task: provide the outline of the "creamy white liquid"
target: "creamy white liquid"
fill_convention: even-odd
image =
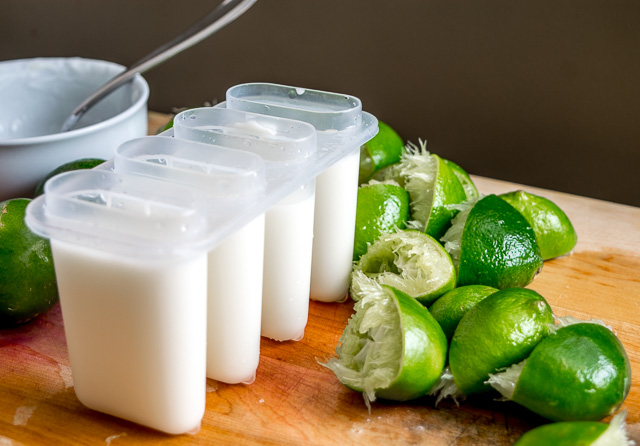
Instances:
[[[79,400],[90,408],[173,434],[192,432],[199,428],[205,410],[206,364],[206,303],[207,253],[188,260],[138,259],[51,240],[75,391]]]
[[[313,254],[310,293],[311,299],[328,302],[346,300],[352,267],[355,226],[359,162],[359,148],[317,176],[316,184],[316,195]]]
[[[280,341],[302,339],[308,318],[312,247],[313,241],[314,183],[312,182],[297,190],[267,211],[265,225],[265,244],[262,325],[262,335]]]
[[[264,213],[227,238],[224,242],[209,253],[207,353],[207,377],[227,383],[250,383],[254,380],[259,361],[261,328],[262,289],[265,219]]]

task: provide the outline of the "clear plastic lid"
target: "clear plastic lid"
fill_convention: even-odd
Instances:
[[[210,206],[215,206],[217,202],[232,202],[254,200],[264,197],[267,183],[264,160],[253,153],[246,152],[184,140],[159,136],[148,136],[127,141],[117,148],[113,162],[115,171],[148,176],[188,185],[197,188],[209,198]]]
[[[313,126],[305,122],[243,111],[212,107],[205,107],[183,111],[174,118],[173,135],[175,140],[187,140],[207,143],[212,150],[228,149],[260,156],[264,161],[267,181],[265,198],[257,208],[263,212],[300,187],[314,180],[317,175],[328,166],[323,163],[317,163],[317,132]]]
[[[301,121],[229,109],[207,107],[183,111],[174,118],[174,137],[207,143],[257,154],[269,163],[292,164],[297,164],[309,158],[315,154],[317,140],[315,128],[311,125]]]
[[[296,94],[281,95],[288,87],[266,84],[246,84],[253,87],[231,89],[247,108],[255,109],[258,103],[274,111],[290,110],[279,117],[218,106],[187,110],[174,118],[174,128],[160,135],[127,141],[117,151],[116,157],[91,171],[79,171],[57,176],[47,182],[44,195],[35,199],[28,207],[27,222],[34,232],[46,237],[61,239],[113,251],[130,252],[138,256],[191,253],[199,249],[211,249],[233,232],[317,177],[321,173],[375,135],[378,129],[376,117],[362,111],[359,99],[348,96],[311,90],[294,89]],[[266,96],[258,94],[264,87],[272,93]],[[252,96],[240,96],[241,91],[252,91]]]
[[[299,120],[313,125],[318,132],[318,157],[325,152],[338,152],[328,155],[330,159],[335,158],[334,162],[342,158],[344,152],[349,152],[365,143],[378,132],[377,118],[362,110],[362,102],[356,97],[343,94],[269,83],[247,83],[234,86],[227,90],[225,103],[219,105],[234,110],[242,110],[250,112]]]
[[[153,178],[101,170],[77,170],[55,176],[45,184],[45,193],[32,201],[27,207],[26,222],[32,231],[44,237],[60,240],[106,251],[115,252],[143,258],[161,256],[184,256],[204,252],[210,242],[211,232],[206,213],[206,196],[193,188],[175,184]]]

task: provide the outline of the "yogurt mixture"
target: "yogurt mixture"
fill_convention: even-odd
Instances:
[[[261,328],[262,290],[265,218],[264,213],[227,238],[224,242],[209,253],[207,353],[207,377],[227,383],[250,383],[254,381],[259,361]]]
[[[52,239],[51,243],[76,395],[81,402],[90,408],[173,434],[198,431],[205,410],[207,262],[206,253],[187,260],[138,259],[105,252]]]
[[[316,195],[313,252],[312,268],[310,290],[312,299],[325,302],[344,301],[347,297],[352,266],[357,196],[359,161],[359,147],[354,152],[348,155],[318,176],[316,183]]]
[[[311,265],[313,237],[314,204],[315,200],[314,181],[296,191],[266,212],[262,322],[261,335],[280,341],[302,339],[308,318]]]

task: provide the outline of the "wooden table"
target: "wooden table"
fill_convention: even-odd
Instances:
[[[352,311],[351,303],[331,304],[311,302],[308,327],[303,341],[280,343],[263,339],[257,379],[252,385],[228,385],[208,380],[206,411],[200,432],[195,435],[170,436],[85,408],[75,397],[59,306],[29,324],[14,330],[0,330],[0,446],[65,444],[95,445],[316,444],[351,444],[510,445],[525,431],[545,421],[512,403],[495,402],[486,398],[468,400],[457,407],[451,403],[443,403],[436,409],[430,396],[403,405],[377,401],[369,414],[361,395],[342,386],[331,372],[317,363],[331,356]],[[546,297],[557,315],[602,319],[614,328],[629,354],[634,375],[631,391],[623,407],[627,412],[628,429],[633,439],[640,442],[640,392],[638,377],[640,370],[640,313],[637,302],[640,297],[640,209],[596,200],[483,178],[473,177],[482,194],[499,193],[519,188],[548,197],[566,211],[578,232],[579,242],[572,254],[546,262],[541,273],[530,286]],[[151,134],[167,120],[165,115],[151,115]]]

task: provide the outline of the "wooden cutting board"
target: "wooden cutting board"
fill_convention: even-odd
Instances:
[[[317,363],[331,356],[352,311],[352,303],[325,303],[311,302],[308,328],[302,341],[281,343],[263,338],[257,378],[252,385],[227,385],[209,380],[207,384],[207,406],[201,429],[196,435],[169,436],[86,408],[75,397],[59,306],[28,325],[12,330],[0,330],[0,445],[149,445],[268,444],[387,445],[391,444],[468,445],[510,445],[525,431],[544,422],[541,418],[514,404],[495,401],[486,397],[464,401],[459,407],[452,403],[442,403],[437,409],[431,397],[400,404],[377,401],[369,413],[361,395],[342,386],[331,372]],[[557,316],[572,315],[583,319],[600,318],[614,328],[628,352],[634,373],[631,391],[623,407],[627,412],[628,430],[635,441],[640,443],[640,395],[638,376],[640,372],[640,314],[637,301],[640,297],[640,209],[626,206],[483,178],[473,177],[482,194],[499,193],[521,188],[550,198],[568,214],[578,232],[579,242],[572,254],[546,262],[541,273],[530,286],[547,298]],[[151,114],[151,134],[168,119],[165,115]]]

